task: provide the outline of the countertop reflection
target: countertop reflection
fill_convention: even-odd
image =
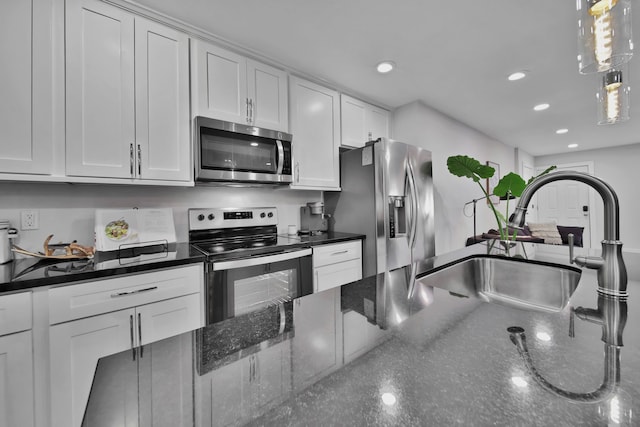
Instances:
[[[84,424],[98,426],[127,419],[123,399],[114,399],[125,383],[137,390],[140,419],[152,418],[156,425],[176,425],[178,418],[194,425],[454,425],[638,425],[640,421],[640,302],[640,282],[630,281],[623,341],[613,340],[621,355],[619,385],[598,401],[573,401],[554,394],[536,382],[506,330],[516,326],[527,332],[527,351],[536,365],[536,372],[567,392],[586,393],[599,388],[603,381],[603,325],[575,318],[573,338],[569,334],[571,314],[585,314],[576,307],[603,307],[598,298],[595,272],[586,269],[568,307],[557,313],[534,312],[462,297],[434,287],[431,303],[389,332],[379,345],[349,363],[342,364],[343,348],[364,337],[349,330],[340,313],[340,295],[359,295],[348,290],[353,284],[294,300],[292,310],[276,311],[248,327],[239,327],[243,319],[231,319],[217,336],[219,348],[226,348],[223,359],[209,370],[198,369],[198,361],[210,352],[202,344],[202,334],[213,336],[205,329],[145,346],[146,361],[130,361],[131,352],[100,359]],[[259,324],[270,331],[260,344],[246,336],[260,337]],[[337,309],[333,322],[327,312],[335,302]],[[163,378],[149,387],[145,378]],[[104,417],[106,407],[110,416]]]

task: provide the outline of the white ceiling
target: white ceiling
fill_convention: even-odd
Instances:
[[[600,126],[596,124],[596,89],[600,78],[594,75],[579,75],[577,65],[577,32],[575,0],[494,0],[490,1],[378,0],[136,0],[141,4],[205,30],[240,47],[250,49],[300,72],[315,76],[339,87],[349,88],[352,94],[393,108],[418,100],[506,144],[521,148],[534,156],[568,152],[568,143],[578,143],[580,150],[640,143],[640,98],[631,98],[631,120],[621,124]],[[383,59],[395,60],[398,69],[388,75],[379,75],[373,68]],[[522,69],[530,71],[528,78],[515,82],[507,82],[506,75]],[[552,104],[547,111],[533,112],[533,106],[543,102]],[[634,18],[634,33],[640,38],[639,9]],[[555,129],[569,128],[567,135],[556,135]],[[637,77],[633,75],[628,80],[632,88]]]

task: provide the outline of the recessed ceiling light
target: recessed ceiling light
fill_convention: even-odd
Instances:
[[[562,128],[557,130],[556,129],[556,134],[564,134],[568,133],[568,129],[566,128]]]
[[[578,144],[577,143],[574,143],[570,144],[566,147],[571,148],[577,148],[578,146]]]
[[[379,73],[387,73],[391,71],[395,68],[395,63],[392,61],[383,61],[378,64],[376,68]]]
[[[547,103],[543,103],[535,106],[532,108],[536,111],[542,111],[547,109],[551,106]]]
[[[547,342],[551,340],[551,337],[549,333],[545,332],[538,332],[536,335],[537,338],[542,341]]]
[[[521,71],[519,72],[515,72],[509,75],[508,78],[509,81],[516,81],[524,78],[525,76],[526,78],[526,73]]]
[[[512,383],[516,386],[522,388],[527,387],[528,385],[527,381],[523,377],[515,376],[511,378]]]

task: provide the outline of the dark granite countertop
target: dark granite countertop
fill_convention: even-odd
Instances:
[[[205,256],[199,251],[194,249],[187,243],[175,243],[171,244],[109,252],[99,252],[91,259],[65,260],[65,261],[35,258],[20,258],[9,263],[0,265],[0,294],[26,290],[39,287],[85,280],[97,279],[195,263],[204,262]],[[365,235],[329,232],[313,236],[302,236],[290,237],[286,243],[287,247],[310,247],[316,245],[327,244],[359,239],[363,239]]]
[[[167,245],[159,245],[155,247],[138,248],[121,252],[99,252],[91,259],[82,259],[61,261],[57,260],[34,258],[21,258],[0,266],[0,294],[40,287],[78,281],[103,278],[195,263],[201,263],[205,259],[202,254],[194,250],[186,242]]]
[[[582,398],[600,387],[606,374],[615,378],[603,339],[603,325],[575,318],[575,337],[569,337],[571,307],[602,308],[596,289],[596,272],[586,269],[568,306],[556,313],[524,310],[450,293],[440,288],[430,288],[423,308],[387,332],[379,345],[343,366],[341,349],[352,339],[362,339],[362,334],[342,334],[342,321],[330,324],[325,305],[340,295],[367,295],[367,288],[353,290],[360,282],[301,298],[287,305],[235,318],[144,347],[145,360],[131,361],[130,351],[100,359],[85,420],[87,426],[122,425],[133,402],[122,400],[120,390],[136,388],[141,419],[154,419],[154,425],[193,425],[246,425],[272,426],[367,425],[438,426],[442,425],[557,426],[640,425],[640,282],[629,282],[629,300],[607,304],[628,317],[622,338],[624,345],[614,350],[620,352],[619,386],[605,392],[599,401],[562,397],[543,388],[532,376],[506,329],[515,326],[524,328],[530,360],[536,373],[558,388]],[[487,251],[480,244],[422,262],[421,271],[443,267],[458,259]],[[330,355],[334,348],[333,370],[321,363],[323,355]],[[349,303],[343,298],[341,308],[350,314]]]

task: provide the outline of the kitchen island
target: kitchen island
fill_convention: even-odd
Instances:
[[[388,332],[381,344],[357,359],[318,376],[300,375],[318,364],[314,356],[325,353],[327,342],[347,340],[339,324],[323,336],[316,334],[321,322],[309,308],[323,303],[332,292],[337,296],[336,288],[248,315],[235,318],[146,346],[142,357],[134,361],[130,351],[100,359],[84,421],[87,426],[116,425],[354,425],[606,425],[638,425],[640,418],[640,282],[629,282],[629,299],[619,307],[626,317],[618,385],[595,400],[561,397],[543,388],[532,376],[506,328],[517,326],[525,330],[528,353],[537,374],[570,396],[587,396],[602,385],[606,369],[602,324],[574,318],[574,338],[569,336],[571,307],[599,308],[595,272],[585,270],[568,306],[556,313],[524,310],[468,297],[437,288],[430,288],[425,306]],[[484,247],[479,245],[428,262],[435,269]],[[360,284],[343,285],[341,295],[352,295],[349,288]],[[342,308],[350,304],[344,297]]]

